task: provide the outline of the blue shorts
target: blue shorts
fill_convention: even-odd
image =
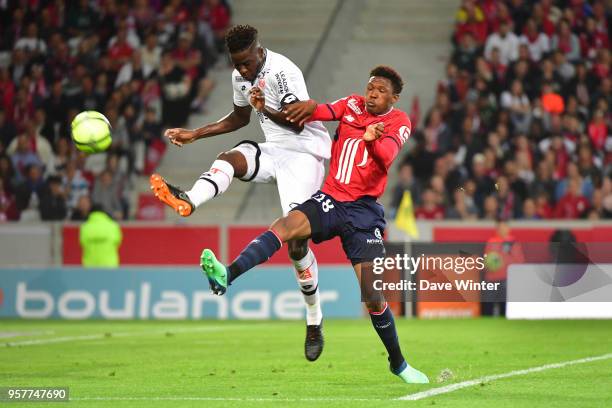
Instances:
[[[312,242],[317,243],[329,240],[337,236],[341,238],[342,246],[347,257],[353,265],[371,261],[375,258],[384,256],[385,252],[382,235],[386,225],[383,206],[372,197],[363,197],[356,201],[346,202],[336,201],[332,196],[319,191],[308,200],[292,209],[300,211],[306,215],[310,223]]]

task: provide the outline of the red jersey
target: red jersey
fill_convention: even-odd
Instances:
[[[393,108],[387,113],[379,115],[367,113],[364,96],[351,95],[330,104],[322,104],[318,105],[309,121],[340,121],[332,146],[329,172],[324,184],[322,191],[340,202],[353,201],[366,196],[377,198],[383,194],[387,181],[387,174],[391,164],[410,135],[411,131],[411,123],[407,114],[400,110]],[[366,142],[361,138],[366,131],[367,126],[383,122],[384,134],[377,140],[370,142]]]

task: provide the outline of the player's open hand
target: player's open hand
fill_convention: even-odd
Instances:
[[[185,144],[192,143],[195,139],[195,131],[181,128],[172,128],[166,130],[164,134],[169,140],[173,144],[177,146],[181,147]]]
[[[303,126],[307,120],[311,117],[316,108],[317,104],[315,100],[309,100],[305,101],[297,102],[289,104],[284,107],[283,111],[286,115],[286,119],[292,123],[296,123],[300,126]]]
[[[263,91],[258,87],[254,87],[249,91],[250,95],[250,102],[254,109],[259,112],[263,112],[263,111],[265,107],[265,96]]]
[[[370,142],[378,139],[383,135],[384,131],[384,123],[380,122],[376,124],[372,124],[367,127],[366,131],[363,136],[363,140],[367,142]]]

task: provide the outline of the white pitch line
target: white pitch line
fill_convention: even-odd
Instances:
[[[228,401],[251,402],[320,402],[343,401],[389,401],[388,399],[372,398],[331,397],[291,398],[280,397],[276,398],[270,397],[269,398],[255,397],[251,398],[247,397],[243,398],[235,397],[191,397],[187,396],[183,397],[175,396],[177,397],[90,397],[74,398],[70,397],[70,401]]]
[[[26,346],[37,345],[41,345],[79,341],[110,339],[114,337],[127,337],[147,335],[163,335],[167,333],[171,334],[182,333],[213,332],[224,330],[232,330],[236,328],[242,329],[255,328],[260,328],[265,325],[232,325],[230,326],[212,326],[196,328],[169,328],[165,330],[159,330],[132,332],[120,332],[116,333],[110,332],[109,337],[104,333],[76,336],[67,336],[50,338],[26,340],[10,342],[0,343],[0,347]]]
[[[612,358],[612,353],[590,357],[562,362],[543,365],[526,369],[512,371],[505,373],[485,376],[475,379],[447,385],[442,387],[434,388],[420,392],[403,396],[396,399],[401,400],[407,400],[412,401],[452,392],[464,388],[477,385],[484,382],[488,382],[500,379],[516,376],[525,375],[537,372],[574,365],[610,359]]]

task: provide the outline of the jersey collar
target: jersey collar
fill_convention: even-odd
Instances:
[[[381,114],[375,115],[378,117],[386,116],[387,115],[393,111],[394,109],[393,105],[387,112]]]
[[[254,85],[256,80],[259,79],[259,76],[261,72],[265,70],[266,67],[267,69],[268,59],[268,49],[266,48],[264,48],[264,60],[257,72],[253,81],[251,81],[251,85]]]

